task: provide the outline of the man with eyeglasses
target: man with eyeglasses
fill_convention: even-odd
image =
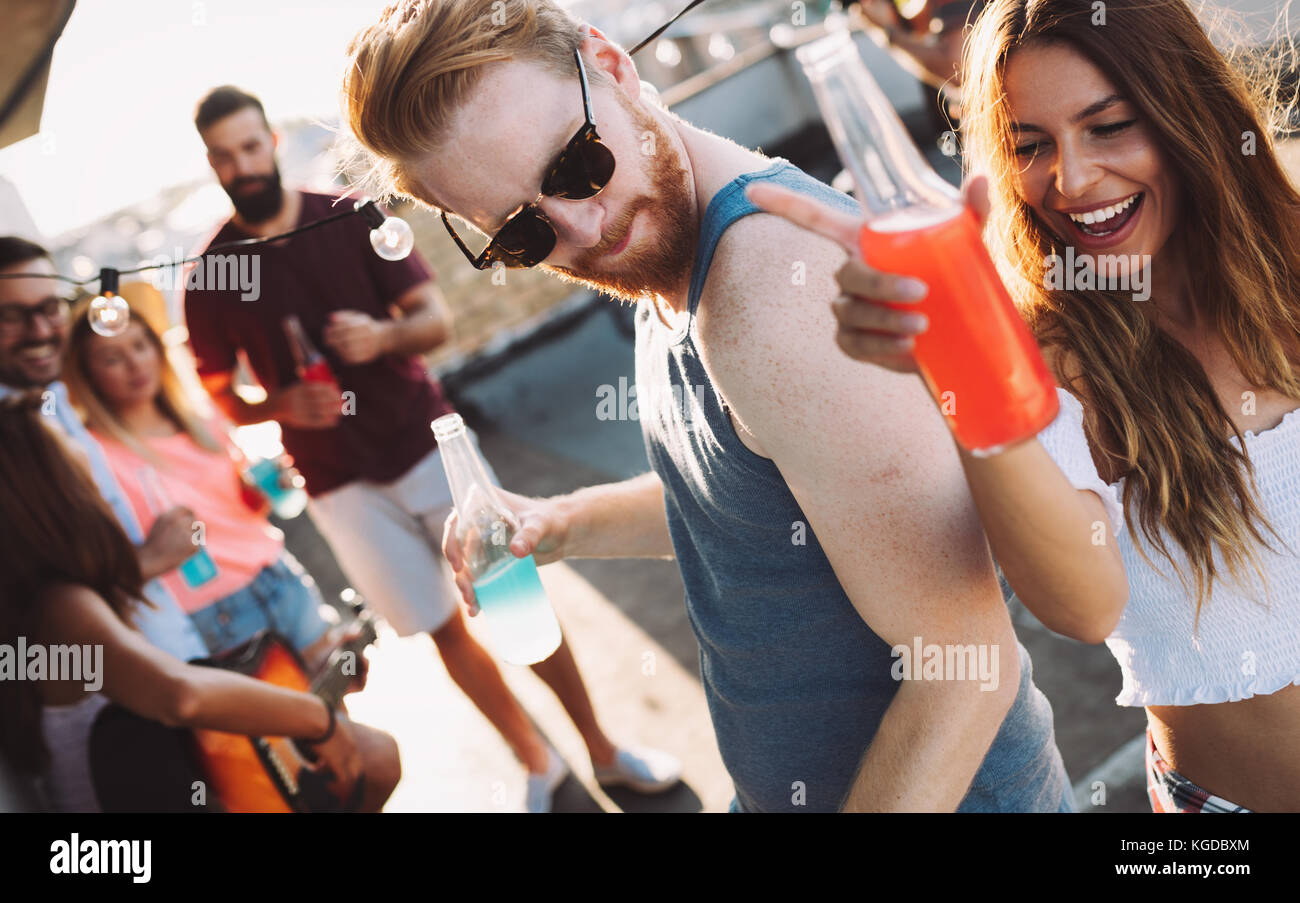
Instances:
[[[187,327],[199,374],[213,399],[235,423],[279,422],[285,446],[306,481],[309,514],[351,582],[401,636],[429,632],[451,677],[501,734],[528,770],[525,810],[550,812],[552,795],[569,769],[536,729],[507,686],[494,660],[469,632],[460,611],[452,576],[438,547],[442,525],[453,503],[430,423],[453,409],[420,357],[449,338],[452,319],[430,270],[416,252],[401,261],[383,261],[372,252],[365,223],[351,219],[259,248],[261,283],[256,301],[243,301],[238,289],[190,288],[185,297]],[[257,98],[233,86],[214,88],[196,107],[195,125],[208,150],[208,161],[235,210],[207,245],[279,234],[336,212],[332,196],[282,187],[275,152],[278,141]],[[680,764],[665,752],[615,745],[602,730],[566,640],[550,658],[532,668],[556,693],[585,741],[598,782],[656,794],[678,783]],[[337,385],[301,380],[282,322],[291,314],[327,360]],[[269,395],[252,404],[233,391],[234,371],[241,356]]]
[[[921,386],[880,369],[859,367],[831,347],[838,246],[758,210],[743,193],[752,182],[775,181],[852,211],[858,205],[779,158],[774,160],[682,121],[645,92],[627,52],[549,0],[407,0],[393,4],[351,43],[342,92],[343,120],[377,159],[378,192],[411,196],[492,238],[478,255],[457,235],[473,266],[535,266],[637,305],[636,383],[639,413],[652,473],[546,500],[506,494],[523,521],[511,550],[543,563],[567,557],[669,557],[679,560],[718,748],[736,786],[732,811],[936,810],[1071,811],[1074,798],[1054,741],[1051,708],[1032,682],[1028,657],[1016,639],[948,430]],[[1003,652],[984,683],[901,658],[926,647]],[[443,546],[472,611],[473,588],[449,518]]]
[[[100,491],[138,551],[140,567],[146,580],[145,593],[152,606],[139,606],[135,615],[136,624],[153,644],[184,660],[207,657],[207,649],[195,627],[157,577],[174,569],[195,553],[192,541],[193,510],[178,506],[161,515],[146,536],[109,468],[102,449],[90,435],[69,402],[66,387],[59,379],[70,320],[69,284],[57,279],[49,254],[42,246],[17,236],[5,236],[0,241],[0,295],[0,397],[16,391],[44,388],[43,414],[70,440],[70,446],[86,463]]]

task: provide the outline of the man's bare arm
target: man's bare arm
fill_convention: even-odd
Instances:
[[[568,495],[545,499],[530,498],[498,489],[504,501],[519,518],[520,527],[510,541],[510,551],[519,558],[531,554],[539,566],[566,558],[617,558],[621,557],[672,558],[674,553],[667,524],[663,486],[656,473],[650,472],[628,480],[584,488]],[[445,525],[442,546],[444,556],[455,572],[455,580],[471,616],[478,612],[473,586],[474,575],[468,569],[457,535],[456,512],[451,513]]]
[[[385,322],[386,337],[385,342],[386,353],[405,355],[424,354],[444,344],[451,336],[453,317],[441,290],[435,281],[431,279],[412,287],[393,303],[400,316]]]
[[[700,317],[706,365],[743,424],[752,448],[776,462],[852,603],[868,626],[888,644],[976,644],[998,649],[997,687],[982,691],[979,681],[904,682],[888,709],[846,801],[846,809],[953,810],[963,798],[1017,692],[1019,676],[1017,646],[980,523],[947,429],[919,379],[852,362],[834,347],[835,323],[829,304],[838,293],[832,275],[845,254],[836,245],[768,215],[756,213],[725,232],[714,259]],[[792,284],[791,273],[796,263],[805,263],[806,285]]]
[[[511,541],[511,552],[520,557],[532,554],[539,565],[569,558],[673,557],[673,551],[667,524],[662,483],[656,474],[649,472],[628,480],[587,487],[566,495],[549,498],[532,498],[501,489],[497,490],[505,504],[519,517],[520,525]],[[454,511],[449,517],[444,534],[443,552],[454,569],[461,570],[463,562],[456,534],[456,515]]]
[[[663,484],[655,473],[648,472],[630,480],[584,488],[559,500],[569,513],[569,557],[609,558],[616,557],[671,558],[674,554],[667,523]]]
[[[345,363],[361,365],[388,354],[408,356],[426,353],[444,343],[450,336],[451,314],[436,283],[431,279],[410,288],[390,305],[390,318],[376,318],[363,311],[347,309],[332,311],[322,331],[322,339]]]
[[[1077,490],[1038,439],[1031,439],[995,456],[978,458],[958,447],[966,479],[996,559],[1021,602],[1050,629],[1085,642],[1099,643],[1115,628],[1128,598],[1128,585],[1117,543],[1108,538],[1108,516],[1099,493],[1091,489]],[[910,352],[902,358],[889,347],[912,334],[898,329],[900,312],[882,306],[900,287],[892,284],[898,277],[874,271],[863,262],[856,246],[861,217],[833,209],[808,197],[770,184],[753,185],[746,193],[763,208],[835,243],[853,255],[834,276],[842,295],[831,305],[839,322],[836,343],[850,358],[900,372],[914,372],[916,363]],[[964,189],[969,206],[982,221],[988,212],[986,182],[978,177]],[[1080,370],[1077,360],[1047,348],[1055,357],[1048,368],[1071,386]]]

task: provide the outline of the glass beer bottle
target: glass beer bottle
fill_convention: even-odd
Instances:
[[[283,318],[283,326],[296,366],[298,378],[306,382],[318,382],[337,385],[337,380],[327,360],[310,340],[296,315],[289,315]]]
[[[974,455],[992,455],[1033,436],[1050,424],[1059,410],[1055,383],[1029,330],[1014,307],[981,239],[979,224],[957,190],[942,179],[925,160],[863,62],[849,33],[841,31],[807,45],[797,52],[842,162],[853,178],[866,220],[858,238],[863,261],[879,270],[918,278],[929,286],[929,294],[919,302],[890,305],[927,315],[930,327],[915,339],[914,356],[921,374],[959,443]]]
[[[561,643],[561,630],[542,585],[532,555],[517,559],[508,546],[519,525],[518,518],[498,495],[458,413],[438,418],[432,426],[449,482],[457,514],[457,539],[471,574],[478,605],[487,624],[494,649],[502,659],[513,664],[530,665],[548,658]]]

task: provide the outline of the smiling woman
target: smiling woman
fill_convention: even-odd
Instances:
[[[994,0],[978,22],[965,48],[963,129],[972,169],[990,174],[992,209],[987,236],[1015,300],[1054,365],[1065,412],[1039,440],[1078,488],[1092,488],[1128,526],[1119,543],[1131,596],[1108,642],[1124,673],[1120,704],[1147,706],[1151,735],[1148,753],[1151,800],[1157,811],[1300,807],[1300,560],[1300,196],[1279,165],[1273,146],[1274,127],[1291,111],[1276,108],[1277,82],[1252,84],[1215,48],[1183,0],[1128,0],[1096,5],[1076,0]],[[1076,248],[1148,268],[1150,301],[1105,284],[1064,287],[1045,276],[1044,262],[1073,257]]]
[[[1126,475],[1125,504],[1162,552],[1161,528],[1187,551],[1201,603],[1216,574],[1211,552],[1217,544],[1231,573],[1239,574],[1266,533],[1241,469],[1246,456],[1227,442],[1238,429],[1197,356],[1171,334],[1180,325],[1213,331],[1248,386],[1300,400],[1300,337],[1297,332],[1295,274],[1300,268],[1300,230],[1275,227],[1300,218],[1300,199],[1277,162],[1259,100],[1207,39],[1188,7],[1180,1],[1107,4],[1105,24],[1095,24],[1090,4],[1069,2],[992,4],[967,44],[969,145],[974,168],[991,173],[994,197],[989,234],[1008,267],[1009,286],[1039,339],[1071,367],[1062,382],[1089,401],[1089,440],[1110,481]],[[1155,304],[1143,306],[1116,292],[1057,293],[1043,283],[1043,259],[1074,245],[1152,261]],[[1243,154],[1243,134],[1256,136],[1253,155]],[[1187,486],[1170,485],[1176,472]]]

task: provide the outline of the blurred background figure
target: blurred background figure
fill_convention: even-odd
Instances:
[[[310,663],[318,663],[329,649],[328,624],[319,611],[323,602],[313,580],[284,548],[283,534],[267,522],[268,501],[248,485],[236,462],[243,456],[228,437],[229,425],[215,417],[204,421],[194,409],[155,329],[140,310],[133,308],[130,326],[118,336],[101,336],[92,331],[84,305],[77,310],[67,348],[64,374],[73,404],[83,415],[92,435],[103,448],[110,467],[144,529],[149,530],[168,500],[175,500],[193,512],[203,531],[203,550],[212,564],[207,573],[174,571],[162,581],[197,626],[211,655],[219,655],[250,639],[258,630],[278,630]]]
[[[985,6],[985,0],[858,0],[847,5],[851,21],[855,26],[864,27],[882,36],[898,63],[931,88],[952,90],[960,87],[960,65],[965,33]],[[950,92],[949,102],[956,100]]]
[[[419,357],[448,340],[452,319],[431,271],[417,253],[398,261],[381,260],[370,247],[365,223],[352,220],[259,248],[261,280],[255,304],[246,302],[237,288],[189,290],[185,299],[186,321],[199,375],[215,403],[237,424],[277,421],[286,447],[306,480],[310,515],[352,583],[402,636],[429,632],[451,677],[505,738],[530,774],[524,802],[528,811],[550,811],[552,794],[569,770],[559,755],[544,741],[506,685],[494,660],[465,627],[452,577],[439,548],[442,525],[452,510],[451,495],[430,423],[453,409]],[[258,99],[240,89],[225,85],[209,92],[198,104],[194,120],[215,173],[235,212],[207,245],[276,235],[331,214],[335,197],[283,187],[275,154],[277,142]],[[605,783],[659,793],[677,783],[681,765],[665,753],[617,747],[602,730],[567,642],[533,669],[557,694],[585,741],[596,775]],[[252,405],[233,390],[234,370],[242,357],[269,395]]]
[[[930,133],[917,138],[923,148],[938,140],[945,155],[956,156],[957,141],[944,137],[957,128],[961,115],[961,58],[966,35],[985,5],[985,0],[854,0],[846,6],[853,26],[864,28],[888,51],[895,62],[919,81],[923,91],[923,109]],[[847,191],[848,180],[842,178],[837,187]]]
[[[154,604],[137,612],[137,625],[159,647],[184,660],[206,656],[207,649],[194,626],[186,618],[167,589],[156,578],[171,571],[195,553],[190,536],[194,512],[179,506],[169,506],[145,531],[118,484],[98,443],[90,436],[69,401],[65,384],[60,378],[70,319],[69,287],[52,277],[55,271],[47,251],[38,244],[13,236],[0,237],[0,272],[23,278],[0,279],[0,398],[21,390],[40,389],[43,397],[43,413],[58,427],[85,458],[97,485],[135,547],[147,598]]]
[[[360,808],[377,812],[398,782],[397,747],[389,735],[352,722],[313,694],[290,690],[228,670],[189,665],[146,640],[131,626],[132,612],[141,606],[143,579],[131,544],[98,492],[82,460],[75,458],[42,413],[40,392],[12,392],[0,400],[0,643],[102,649],[92,684],[66,673],[42,679],[0,681],[0,748],[10,769],[39,778],[49,807],[61,811],[205,811],[207,802],[195,805],[194,790],[205,778],[190,756],[187,729],[198,728],[295,738],[332,772],[332,788],[343,799],[358,791]]]

